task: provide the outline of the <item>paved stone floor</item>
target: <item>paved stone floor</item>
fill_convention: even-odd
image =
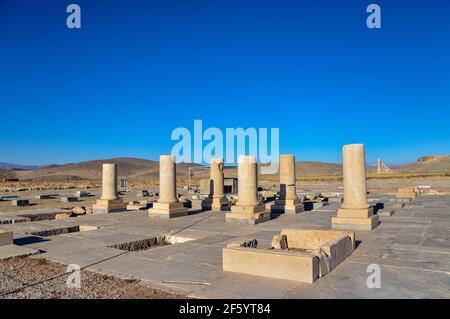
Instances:
[[[45,220],[1,225],[2,229],[14,231],[15,244],[28,249],[37,249],[40,253],[27,258],[43,258],[66,264],[77,264],[92,270],[126,279],[134,278],[149,282],[153,287],[194,297],[205,298],[450,298],[450,196],[423,196],[401,209],[397,209],[393,216],[380,218],[381,224],[372,232],[356,232],[357,248],[354,253],[330,273],[313,284],[300,283],[222,272],[222,248],[230,242],[241,238],[256,239],[262,243],[266,243],[283,228],[330,229],[331,216],[335,215],[339,204],[333,202],[328,206],[295,215],[281,215],[268,222],[257,225],[250,225],[226,223],[224,213],[212,212],[193,212],[188,216],[169,220],[148,218],[145,211],[116,213],[105,215],[89,215],[61,220]],[[129,252],[107,247],[115,244],[145,239],[160,235],[171,235],[179,242],[170,245],[154,247],[145,251]],[[64,228],[78,225],[95,227],[82,231],[45,237],[33,236],[26,233]],[[366,268],[371,264],[378,264],[381,270],[381,288],[368,288],[366,282],[369,275]],[[25,211],[0,215],[4,219],[12,218]],[[389,203],[389,197],[380,195],[376,197],[380,202]],[[30,213],[44,213],[45,209],[30,211]]]

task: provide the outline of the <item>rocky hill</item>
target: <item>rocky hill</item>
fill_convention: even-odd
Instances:
[[[159,175],[159,163],[155,161],[135,158],[114,158],[110,159],[98,160],[60,165],[52,165],[41,167],[34,169],[4,169],[0,168],[0,179],[12,179],[41,181],[60,180],[78,180],[83,179],[100,180],[102,163],[118,163],[118,175],[130,179],[157,179]],[[395,173],[445,173],[450,172],[450,156],[426,156],[418,159],[416,163],[397,167],[391,167]],[[342,175],[342,165],[333,163],[315,162],[307,161],[309,162],[296,162],[297,175],[302,176],[331,176]],[[196,164],[183,163],[177,165],[177,176],[183,178],[188,178],[188,171],[189,167],[193,168],[191,177],[196,178],[207,178],[209,175],[209,169],[203,166]],[[237,167],[226,167],[225,172],[225,176],[237,176]],[[375,173],[377,169],[368,168],[369,173]]]

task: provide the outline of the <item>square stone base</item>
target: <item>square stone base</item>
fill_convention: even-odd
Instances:
[[[183,203],[179,202],[173,203],[162,203],[154,202],[152,208],[148,210],[148,216],[150,217],[159,218],[163,218],[167,219],[172,218],[184,216],[188,216],[188,208],[184,207]]]
[[[352,230],[369,231],[373,229],[378,226],[379,222],[379,217],[373,214],[373,208],[372,207],[365,209],[348,209],[340,208],[337,213],[337,217],[332,217],[332,229],[341,230]]]
[[[251,224],[256,224],[270,220],[270,210],[267,210],[264,204],[262,203],[256,206],[231,206],[231,213],[226,213],[226,222],[233,222]]]
[[[304,206],[301,202],[301,201],[297,199],[295,200],[275,200],[275,204],[271,206],[271,213],[275,213],[296,214],[304,211]]]
[[[123,201],[123,200],[119,198],[120,199],[109,200],[103,199],[99,199],[97,200],[95,205],[93,205],[93,214],[103,214],[117,212],[122,211],[126,211],[126,206],[127,206]]]
[[[228,199],[226,198],[217,198],[213,199],[209,198],[207,198],[202,201],[201,206],[203,210],[207,210],[220,211],[224,210],[225,207],[228,207]]]

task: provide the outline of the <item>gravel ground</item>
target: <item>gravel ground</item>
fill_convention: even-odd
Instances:
[[[99,274],[86,270],[81,270],[81,289],[67,288],[66,283],[68,276],[65,265],[48,261],[44,259],[30,258],[14,258],[0,261],[0,299],[22,299],[26,298],[39,299],[63,299],[67,298],[74,299],[91,299],[95,298],[114,299],[132,299],[136,298],[149,299],[164,299],[183,298],[185,296],[168,293],[150,288],[137,281],[129,280],[123,280],[112,277]],[[41,283],[19,290],[19,288],[42,281],[46,282]],[[55,279],[47,280],[54,277],[59,277]]]

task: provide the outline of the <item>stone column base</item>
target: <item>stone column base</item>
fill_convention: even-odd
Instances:
[[[184,216],[188,216],[188,208],[184,207],[183,203],[179,202],[171,203],[163,203],[155,202],[154,204],[153,202],[153,207],[148,210],[148,216],[150,217],[161,218],[166,218],[166,219]]]
[[[122,211],[126,211],[126,205],[121,198],[120,198],[112,200],[100,199],[97,200],[95,205],[93,205],[93,214],[103,214]]]
[[[226,213],[226,222],[234,222],[252,224],[256,224],[271,220],[270,219],[270,210],[266,210],[265,204],[262,203],[256,206],[231,206],[231,213]]]
[[[304,210],[304,206],[299,199],[289,200],[283,200],[277,199],[276,201],[275,199],[275,204],[271,206],[271,212],[273,213],[277,213],[294,214],[305,211]]]
[[[379,217],[373,214],[373,207],[363,209],[346,209],[340,208],[337,213],[337,217],[332,217],[332,229],[341,230],[350,230],[369,231],[373,229],[378,226],[379,222]]]
[[[203,210],[210,210],[217,211],[221,211],[226,207],[228,206],[228,199],[224,197],[225,198],[207,198],[203,200],[201,206]]]

